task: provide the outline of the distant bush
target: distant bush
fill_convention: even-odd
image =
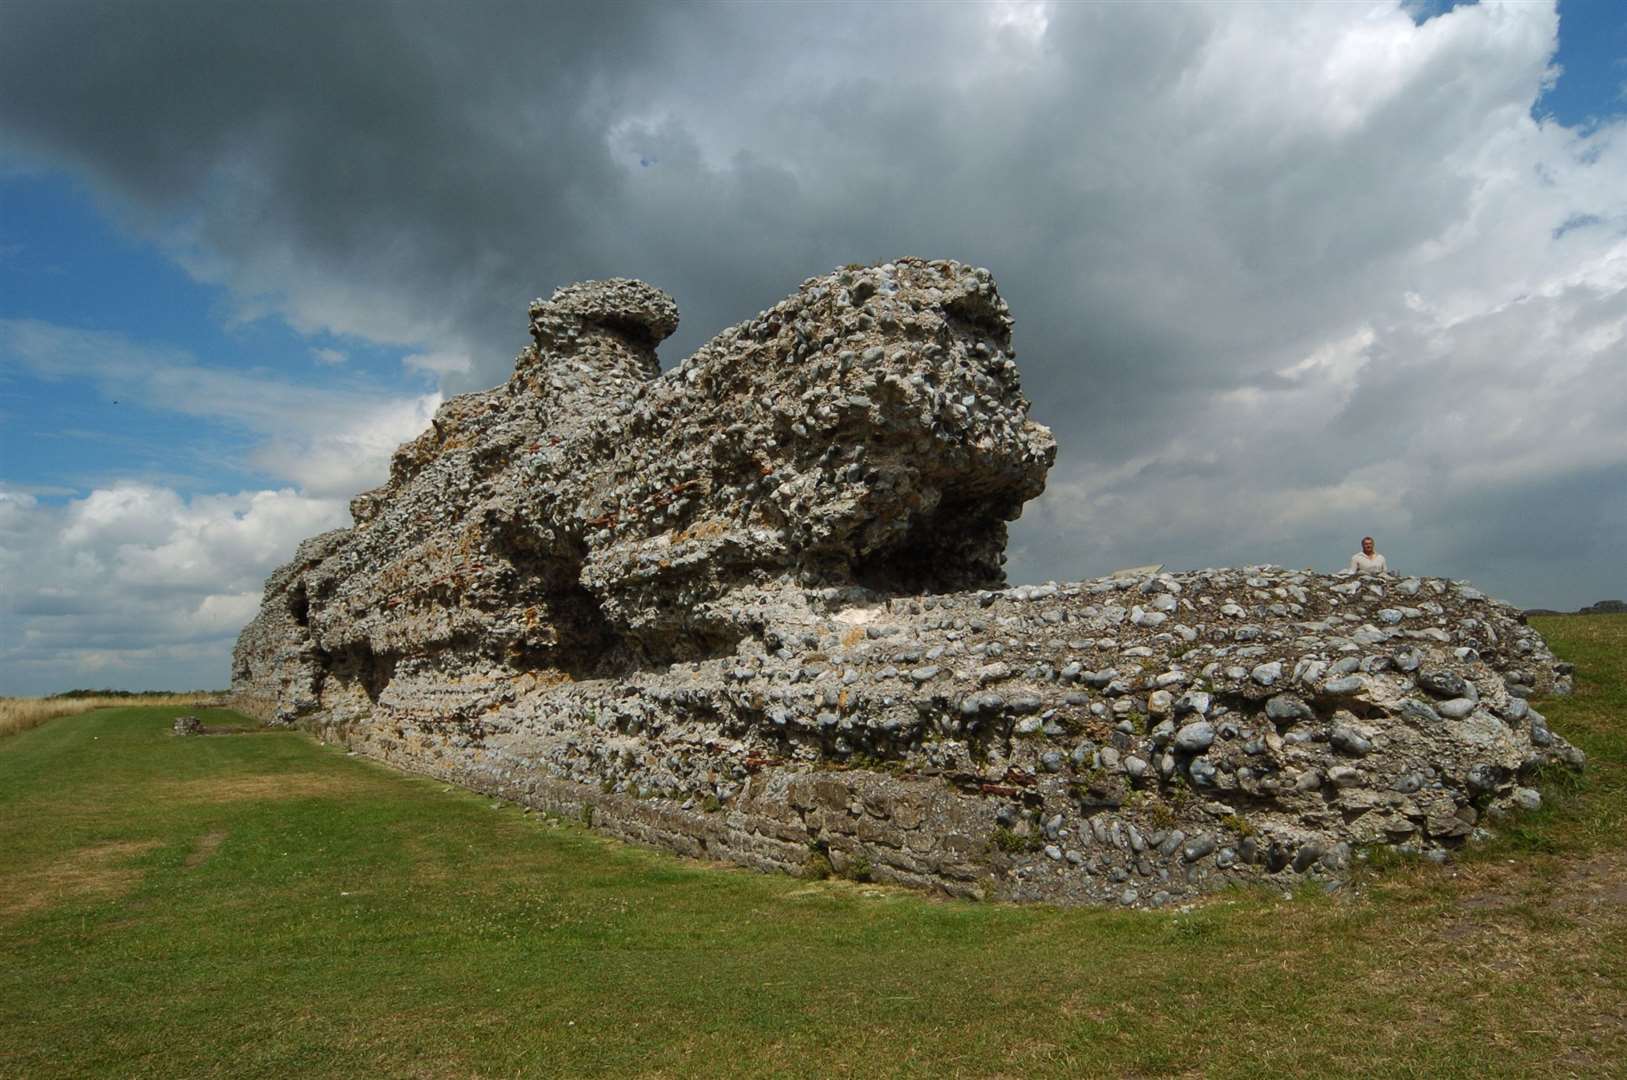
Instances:
[[[48,696],[45,700],[72,700],[92,698],[142,699],[146,703],[151,703],[151,699],[176,698],[197,698],[202,697],[217,698],[225,696],[225,691],[196,690],[188,691],[135,691],[108,689],[75,689]]]

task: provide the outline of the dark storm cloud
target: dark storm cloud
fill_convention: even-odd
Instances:
[[[197,266],[249,295],[265,294],[299,320],[336,322],[377,338],[412,342],[462,325],[488,327],[499,309],[510,326],[521,321],[513,302],[539,273],[559,275],[595,262],[596,234],[621,182],[602,137],[608,118],[625,107],[623,83],[605,75],[649,62],[653,26],[635,5],[617,5],[627,17],[605,22],[601,5],[321,4],[164,3],[13,5],[0,43],[5,123],[22,146],[83,173],[127,214],[170,237]]]
[[[523,338],[524,301],[570,280],[622,273],[671,290],[684,314],[667,362],[833,265],[916,254],[988,265],[1014,308],[1025,386],[1063,448],[1050,491],[1016,529],[1012,570],[1021,578],[1079,576],[1134,562],[1341,564],[1361,533],[1381,530],[1423,570],[1482,565],[1439,535],[1487,537],[1483,551],[1524,530],[1522,501],[1498,491],[1567,491],[1548,512],[1621,498],[1627,389],[1594,374],[1622,369],[1620,234],[1566,222],[1624,220],[1627,162],[1618,126],[1584,136],[1529,118],[1554,49],[1555,15],[1542,5],[1478,4],[1416,26],[1400,7],[1331,5],[639,5],[13,3],[0,42],[0,123],[33,162],[68,168],[202,275],[301,328],[335,330],[473,360],[446,383],[453,392],[498,382]],[[1568,576],[1513,553],[1495,571],[1520,598],[1569,604],[1624,585],[1589,555]]]

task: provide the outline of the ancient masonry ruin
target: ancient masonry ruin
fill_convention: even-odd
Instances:
[[[297,724],[386,763],[591,823],[626,840],[793,874],[824,870],[978,897],[1156,906],[1237,881],[1339,880],[1365,847],[1386,846],[1438,858],[1501,816],[1538,803],[1531,777],[1548,763],[1583,763],[1526,699],[1569,689],[1569,674],[1517,612],[1458,582],[1327,575],[1264,566],[1004,588],[1005,527],[1042,488],[1056,448],[1048,430],[1028,419],[1010,344],[1011,318],[988,273],[951,262],[908,260],[827,274],[662,374],[653,349],[679,321],[670,297],[627,279],[575,285],[531,306],[532,345],[505,386],[448,401],[426,433],[396,452],[388,483],[353,500],[354,527],[313,537],[267,582],[263,611],[242,634],[234,659],[235,705],[267,721]]]

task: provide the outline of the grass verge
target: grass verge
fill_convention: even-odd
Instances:
[[[174,708],[105,709],[53,722],[0,745],[0,1076],[1111,1076],[1500,1077],[1617,1075],[1627,1055],[1627,788],[1627,617],[1542,619],[1539,627],[1579,671],[1576,697],[1539,703],[1554,727],[1590,753],[1586,781],[1549,790],[1545,808],[1456,865],[1371,871],[1344,893],[1236,891],[1188,912],[1070,910],[945,902],[878,886],[793,880],[677,861],[419,778],[403,777],[290,732],[173,739]]]

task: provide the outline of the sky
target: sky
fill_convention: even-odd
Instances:
[[[526,337],[526,302],[576,279],[638,276],[677,298],[683,325],[660,349],[665,366],[834,266],[914,255],[988,266],[1012,309],[1024,388],[1061,447],[1047,490],[1013,527],[1008,572],[1013,582],[1080,579],[1134,564],[1342,567],[1367,533],[1398,571],[1466,579],[1515,604],[1564,609],[1627,595],[1627,14],[1609,0],[1321,3],[587,4],[11,0],[0,14],[0,694],[43,694],[75,687],[222,688],[235,635],[257,610],[263,580],[307,535],[348,524],[348,497],[383,481],[392,448],[421,431],[443,399],[505,380]]]

